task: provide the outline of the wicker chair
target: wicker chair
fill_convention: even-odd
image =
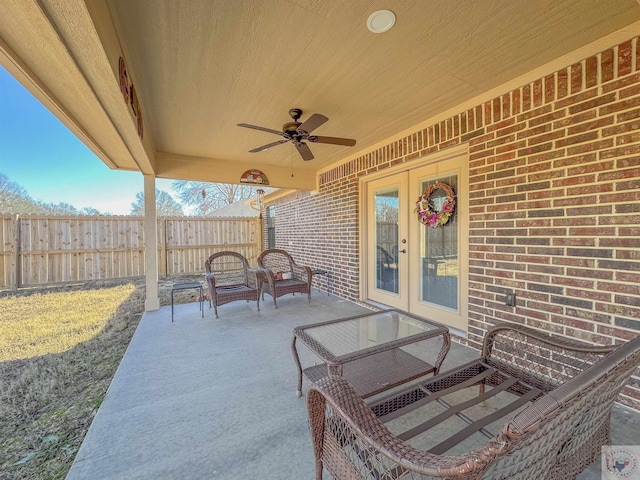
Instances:
[[[291,293],[307,293],[309,303],[311,296],[312,271],[310,267],[297,265],[291,256],[286,251],[279,249],[269,249],[262,252],[258,258],[258,265],[262,272],[262,291],[272,295],[275,307],[277,308],[277,298],[283,295]]]
[[[612,404],[640,363],[640,336],[620,346],[598,347],[559,339],[524,327],[496,326],[486,334],[482,358],[431,378],[370,404],[364,402],[344,378],[335,376],[325,378],[310,388],[307,394],[308,413],[316,461],[316,479],[321,480],[324,466],[331,475],[342,480],[363,479],[520,479],[568,480],[574,478],[601,455],[601,446],[610,444],[610,416]],[[511,413],[490,413],[482,419],[473,420],[463,413],[462,406],[482,404],[494,390],[502,388],[502,395],[514,398]],[[429,430],[439,421],[445,416],[467,424],[450,443],[447,439],[447,429]],[[456,390],[477,393],[475,385],[482,385],[475,399],[461,398],[459,404],[442,406],[444,395]],[[438,411],[425,418],[418,413],[430,406]],[[478,381],[478,367],[486,368],[483,379]],[[438,444],[424,448],[420,442]],[[484,392],[484,385],[492,385],[491,391]],[[423,437],[413,436],[421,428]]]
[[[214,307],[216,318],[218,318],[218,306],[238,300],[256,301],[258,312],[260,297],[260,274],[255,270],[250,268],[246,258],[241,254],[230,251],[223,251],[211,255],[205,262],[206,278],[210,295],[210,300]]]

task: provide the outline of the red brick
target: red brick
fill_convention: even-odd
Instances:
[[[523,86],[521,90],[522,92],[522,110],[523,112],[527,111],[531,108],[532,104],[531,99],[531,85],[527,84],[527,85]]]
[[[578,236],[599,237],[610,236],[615,235],[615,228],[609,227],[590,227],[586,228],[570,228],[568,232],[569,236]]]
[[[460,134],[462,135],[466,134],[469,130],[469,126],[468,113],[466,110],[465,112],[463,112],[459,115],[460,129]]]
[[[628,40],[630,41],[625,42],[618,46],[618,70],[617,75],[618,77],[626,75],[632,72],[632,53],[633,47],[632,40]]]
[[[574,105],[569,107],[569,113],[574,114],[582,112],[586,110],[590,110],[596,107],[610,103],[616,102],[616,97],[615,93],[608,93],[610,94],[603,95]],[[607,110],[600,109],[600,115],[605,115],[611,112],[605,111]],[[618,108],[619,111],[624,108]]]
[[[597,85],[598,79],[598,60],[597,56],[593,56],[585,59],[585,86],[587,89],[593,87]]]
[[[483,117],[484,125],[489,125],[493,123],[492,108],[492,103],[490,100],[489,102],[485,102],[483,106],[484,111],[483,112]]]
[[[520,139],[529,137],[537,135],[551,131],[552,127],[550,123],[546,123],[539,125],[534,128],[529,128],[525,130],[521,128],[516,138]],[[517,125],[526,125],[521,123]]]
[[[566,97],[568,93],[568,72],[567,68],[557,71],[557,84],[556,95],[558,99]]]
[[[532,103],[533,107],[538,107],[542,105],[543,101],[543,83],[542,78],[533,82],[532,87]]]
[[[567,155],[577,155],[598,150],[601,150],[609,148],[613,146],[613,139],[606,139],[600,141],[589,143],[584,144],[568,148],[567,151]],[[603,158],[601,152],[600,154],[601,158]]]
[[[570,94],[575,94],[581,91],[582,89],[583,72],[582,63],[577,63],[570,66],[571,72],[571,77]]]
[[[595,238],[588,238],[571,237],[567,238],[557,238],[553,239],[553,245],[562,246],[595,246]]]
[[[623,110],[628,110],[640,106],[640,97],[627,98],[628,99],[604,106],[599,109],[599,115],[603,116]]]
[[[531,138],[528,141],[528,145],[530,146],[554,140],[564,138],[565,133],[562,129],[557,131],[551,132],[546,134]],[[556,148],[558,148],[558,143],[565,140],[559,140],[556,143]],[[597,131],[596,136],[597,138]]]
[[[567,189],[567,195],[586,195],[598,193],[605,193],[613,191],[613,185],[609,183],[597,183],[599,184],[581,186]],[[596,202],[598,198],[594,195],[593,197],[589,197],[588,202]]]
[[[591,88],[575,95],[570,96],[563,99],[555,102],[554,107],[557,109],[564,108],[584,101],[589,99],[596,98],[600,93],[597,88]]]
[[[614,78],[614,51],[612,47],[610,49],[603,51],[600,56],[601,74],[601,81],[604,83],[609,81]]]
[[[611,116],[606,117],[573,126],[567,129],[568,135],[572,135],[576,134],[590,130],[596,130],[609,125],[612,125],[615,117]]]
[[[564,138],[555,142],[555,148],[559,148],[571,145],[588,142],[596,139],[600,136],[598,131],[592,131],[577,135]]]
[[[531,127],[535,127],[539,125],[555,121],[566,117],[567,113],[566,109],[560,109],[544,115],[535,118],[531,118],[527,124]],[[561,122],[553,122],[554,129]]]
[[[607,161],[603,162],[600,162],[580,165],[580,166],[568,169],[567,172],[569,176],[577,175],[594,172],[600,172],[608,170],[613,169],[614,165],[613,161]]]
[[[630,86],[637,85],[640,75],[639,73],[634,73],[636,74],[626,76],[615,80],[607,84],[602,86],[602,93],[607,93],[611,92],[615,90],[621,90],[625,88]]]
[[[468,109],[466,113],[468,128],[469,132],[470,131],[476,130],[475,117],[475,109]]]
[[[589,217],[576,217],[568,218],[562,217],[564,218],[557,218],[553,219],[553,226],[560,227],[564,227],[568,226],[570,227],[591,226],[595,225],[596,219]]]
[[[548,103],[552,102],[555,98],[555,74],[550,74],[545,77],[544,82],[544,103]]]
[[[634,96],[640,95],[640,84],[636,84],[631,86],[620,91],[619,92],[619,97],[621,100],[624,99]]]
[[[630,282],[636,284],[634,285],[640,284],[640,273],[619,271],[615,273],[615,280],[622,282]]]
[[[483,106],[479,105],[475,107],[475,128],[480,128],[484,126],[485,124],[483,120],[483,112],[482,107]]]
[[[503,95],[501,99],[502,109],[502,113],[501,118],[505,119],[511,116],[511,97],[509,93]]]
[[[639,118],[640,118],[640,109],[636,109],[631,111],[622,113],[617,115],[617,121],[619,122],[623,122],[634,119]]]
[[[521,90],[515,90],[511,92],[512,115],[516,115],[520,113],[521,111]]]
[[[589,110],[573,115],[569,116],[565,116],[557,121],[553,122],[553,128],[555,129],[578,124],[592,120],[596,119],[597,113],[595,110]]]

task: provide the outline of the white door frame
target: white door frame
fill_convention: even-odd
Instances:
[[[399,266],[402,271],[409,272],[405,275],[410,289],[404,290],[408,303],[408,307],[403,308],[426,318],[444,323],[462,332],[466,332],[468,323],[468,268],[469,264],[468,225],[469,198],[468,185],[468,145],[464,145],[433,154],[411,163],[387,169],[360,179],[360,196],[361,214],[359,219],[361,260],[360,265],[360,299],[365,302],[372,300],[369,284],[370,273],[375,256],[371,251],[369,240],[374,235],[371,208],[369,208],[368,197],[371,186],[384,185],[384,178],[393,176],[406,171],[411,177],[408,181],[408,196],[410,205],[405,208],[408,213],[408,255],[404,256],[408,263],[404,270]],[[420,195],[418,178],[420,172],[427,171],[430,175],[441,176],[452,174],[458,174],[458,190],[456,194],[456,210],[459,245],[458,272],[459,277],[458,300],[458,307],[455,311],[419,301],[419,283],[409,278],[418,278],[416,271],[419,263],[410,261],[419,257],[419,230],[421,226],[414,215],[412,200]],[[375,301],[398,308],[406,300],[396,300],[401,303],[380,301],[380,295],[374,295]],[[399,293],[403,292],[401,282]]]

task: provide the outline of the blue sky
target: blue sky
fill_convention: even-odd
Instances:
[[[0,65],[0,171],[12,181],[25,188],[32,199],[55,203],[66,202],[78,208],[93,207],[103,212],[122,215],[129,215],[131,203],[135,200],[136,193],[143,191],[143,178],[140,173],[111,170],[98,158]],[[170,193],[172,180],[157,180],[157,187]]]

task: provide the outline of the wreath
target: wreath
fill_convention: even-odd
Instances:
[[[447,224],[455,209],[455,195],[451,187],[444,183],[436,183],[430,187],[418,198],[414,212],[418,214],[418,220],[425,226],[433,228],[438,228]],[[431,196],[435,190],[443,190],[446,195],[441,205],[437,208],[431,198]]]

